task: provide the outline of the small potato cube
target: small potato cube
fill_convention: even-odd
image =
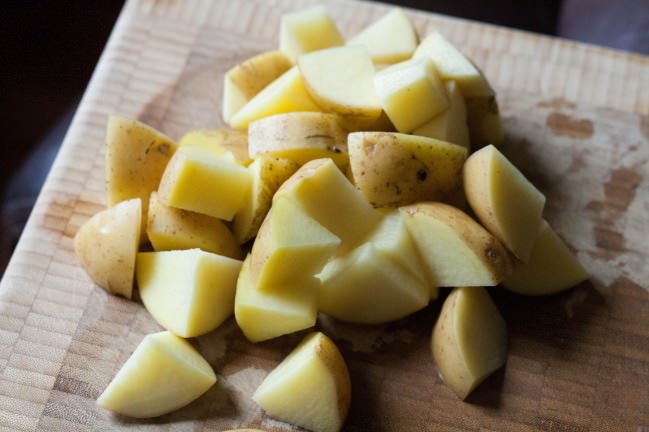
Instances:
[[[284,52],[291,58],[295,60],[301,55],[306,53],[344,44],[344,39],[338,30],[333,20],[324,6],[317,6],[304,10],[283,15],[280,24],[280,50]]]
[[[218,128],[214,129],[202,129],[189,132],[182,136],[178,143],[179,147],[187,146],[200,147],[211,151],[216,155],[227,158],[240,164],[246,166],[252,161],[248,153],[248,134],[244,131],[226,128]]]

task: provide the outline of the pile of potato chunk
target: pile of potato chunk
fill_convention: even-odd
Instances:
[[[588,276],[542,215],[546,199],[497,148],[504,138],[494,91],[478,68],[437,31],[419,40],[405,12],[397,7],[346,43],[325,8],[320,6],[282,16],[279,50],[258,54],[225,73],[222,115],[229,128],[190,131],[177,142],[137,120],[111,115],[107,128],[106,167],[108,207],[81,226],[73,243],[80,261],[95,282],[109,292],[131,298],[135,284],[145,308],[166,331],[147,336],[97,401],[101,406],[132,417],[154,417],[182,407],[205,392],[217,380],[213,369],[185,339],[211,332],[233,315],[242,332],[253,343],[314,327],[319,313],[358,324],[378,324],[400,319],[427,306],[444,286],[451,288],[432,334],[431,350],[441,376],[462,400],[506,359],[506,324],[485,288],[501,285],[523,295],[542,295],[568,289]],[[315,431],[340,431],[349,408],[351,381],[343,357],[328,336],[314,331],[260,385],[253,398],[270,416]]]

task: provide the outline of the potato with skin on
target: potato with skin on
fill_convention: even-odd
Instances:
[[[245,196],[251,185],[251,174],[246,168],[231,160],[218,156],[203,148],[190,146],[184,146],[179,148],[167,166],[160,182],[158,193],[159,200],[166,205],[203,214],[228,221],[242,208]]]
[[[496,96],[494,95],[485,97],[474,97],[466,98],[465,102],[467,113],[467,123],[470,135],[471,142],[474,148],[480,148],[490,144],[498,146],[503,143],[505,136]]]
[[[434,31],[422,40],[413,55],[413,59],[424,58],[430,59],[433,62],[440,77],[444,80],[453,80],[457,82],[463,94],[466,98],[473,97],[486,97],[493,96],[494,92],[489,83],[480,70],[465,56],[453,45],[438,32]]]
[[[240,260],[243,256],[240,246],[230,229],[220,219],[189,211],[167,206],[159,200],[157,192],[153,192],[149,201],[147,232],[148,237],[155,251],[176,250],[199,248],[206,251]]]
[[[453,290],[446,299],[432,333],[431,348],[434,360],[442,378],[460,399],[464,400],[485,378],[504,365],[506,359],[507,331],[504,319],[484,288],[480,287],[461,287]]]
[[[377,72],[374,78],[374,84],[383,109],[398,131],[404,133],[408,133],[421,126],[439,114],[448,109],[449,103],[445,88],[436,71],[433,63],[428,58],[419,58],[395,64]]]
[[[589,275],[570,250],[548,223],[544,219],[539,233],[535,241],[529,261],[526,263],[516,262],[513,271],[502,283],[505,288],[516,293],[529,296],[548,295],[566,290],[588,279]]]
[[[286,287],[299,285],[303,280],[311,278],[321,270],[340,245],[341,240],[310,216],[301,205],[297,202],[285,197],[273,201],[272,207],[261,226],[251,252],[251,277],[258,290],[266,292],[276,292]]]
[[[494,286],[501,282],[510,272],[511,264],[506,250],[497,239],[465,213],[455,207],[439,202],[425,202],[405,206],[400,208],[411,235],[417,247],[429,279],[434,286],[443,287],[470,286]]]
[[[261,155],[248,168],[252,177],[252,184],[244,199],[244,203],[241,209],[234,217],[232,227],[233,232],[238,242],[242,244],[256,236],[263,221],[271,207],[274,194],[281,185],[285,181],[299,168],[299,164],[291,159]]]
[[[320,106],[322,111],[338,114],[343,117],[346,127],[351,130],[367,127],[377,121],[381,114],[382,110],[381,102],[375,88],[373,80],[375,69],[371,59],[366,49],[358,45],[345,46],[325,49],[300,56],[297,62],[299,69],[303,76],[306,87],[315,102]]]
[[[274,202],[281,197],[288,197],[301,205],[309,215],[342,241],[341,248],[352,247],[381,221],[381,215],[367,200],[360,191],[351,184],[344,174],[331,159],[317,159],[309,162],[304,165],[287,180],[275,193]]]
[[[145,307],[160,325],[177,335],[186,338],[199,336],[215,329],[233,313],[236,283],[242,262],[231,258],[196,249],[189,250],[154,252],[142,252],[138,254],[136,271],[139,293]]]
[[[140,241],[140,235],[142,212],[142,204],[140,198],[133,198],[119,203],[97,213],[85,222],[79,229],[74,238],[74,247],[75,253],[82,266],[96,284],[111,294],[121,295],[130,299],[132,294],[136,257]]]
[[[216,375],[209,364],[189,342],[167,331],[146,335],[138,346],[97,400],[97,405],[123,415],[136,418],[147,418],[156,417],[176,410],[188,404],[202,395],[217,382]]]
[[[378,207],[396,207],[423,201],[444,200],[461,184],[463,166],[467,156],[467,149],[452,143],[421,136],[386,132],[355,132],[348,135],[348,148],[351,168],[356,186],[371,204]]]
[[[248,153],[248,134],[244,131],[227,128],[216,128],[214,129],[202,129],[189,132],[182,136],[178,143],[178,147],[189,146],[200,147],[212,151],[214,154],[225,157],[242,165],[246,166],[250,164],[252,160]]]
[[[447,110],[432,119],[412,132],[413,134],[438,139],[462,146],[469,150],[471,146],[467,121],[467,113],[464,99],[455,81],[452,80],[444,82],[449,102],[449,106]]]
[[[343,125],[340,117],[334,114],[315,112],[293,112],[289,113],[278,114],[254,121],[249,126],[249,152],[252,157],[267,155],[291,159],[300,165],[314,159],[329,157],[340,167],[346,167],[348,163],[347,146],[347,130]]]
[[[478,220],[518,258],[524,262],[528,262],[538,233],[542,223],[542,214],[545,203],[545,196],[492,144],[472,154],[467,160],[464,169],[464,187],[467,199]]]
[[[237,282],[234,311],[236,321],[246,338],[254,343],[274,338],[306,329],[314,326],[317,318],[317,305],[320,282],[316,277],[302,278],[298,283],[290,283],[277,288],[275,292],[270,293],[259,290],[252,280],[250,270],[250,254],[244,261]]]
[[[228,123],[232,128],[239,129],[246,129],[251,122],[256,120],[276,114],[290,112],[323,111],[312,98],[305,85],[303,77],[296,65],[275,80],[265,87],[234,114]]]
[[[328,48],[343,45],[345,41],[338,29],[335,23],[324,6],[320,5],[296,12],[284,14],[281,19],[280,26],[280,39],[279,44],[280,50],[284,52],[294,61],[303,54]]]
[[[292,67],[293,63],[286,53],[279,51],[271,51],[262,53],[250,58],[228,70],[224,75],[223,97],[222,112],[224,121],[228,123],[232,117],[237,112],[251,99],[265,87]]]
[[[253,399],[269,416],[304,428],[316,432],[336,432],[341,430],[347,416],[351,400],[351,381],[345,361],[337,347],[327,336],[320,332],[315,332],[306,336],[302,341],[264,380],[254,393]]]
[[[417,46],[417,36],[414,28],[409,18],[402,8],[396,7],[381,18],[364,29],[353,38],[346,43],[350,45],[356,44],[364,46],[368,51],[374,63],[379,64],[391,64],[409,59],[412,55]]]

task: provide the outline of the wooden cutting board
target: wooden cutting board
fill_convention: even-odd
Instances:
[[[353,380],[352,407],[345,429],[351,431],[491,430],[596,431],[649,431],[649,166],[649,58],[431,14],[409,11],[421,36],[437,28],[479,64],[498,91],[508,140],[502,149],[548,197],[545,215],[589,270],[592,280],[564,294],[543,298],[524,298],[493,289],[494,296],[511,330],[507,365],[479,387],[466,403],[458,400],[439,378],[429,353],[430,331],[439,310],[439,302],[405,320],[383,326],[361,327],[321,320],[318,326],[334,337],[346,357]],[[153,420],[139,421],[119,417],[97,407],[94,401],[145,334],[160,330],[140,304],[108,295],[93,284],[75,260],[71,241],[80,224],[104,206],[104,137],[107,114],[118,113],[145,121],[176,138],[189,129],[220,126],[221,74],[239,61],[276,46],[280,14],[313,3],[299,0],[222,0],[218,1],[134,0],[126,3],[0,286],[0,425],[3,430],[137,430],[217,431],[240,426],[255,426],[270,430],[289,430],[288,426],[265,417],[250,399],[255,387],[304,334],[253,345],[247,342],[232,319],[213,333],[193,341],[215,368],[220,380],[206,395],[181,411]],[[388,11],[388,6],[351,1],[323,0],[347,37]]]

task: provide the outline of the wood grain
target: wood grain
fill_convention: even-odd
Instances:
[[[336,339],[348,362],[353,380],[352,406],[345,431],[475,430],[556,431],[649,430],[649,252],[649,58],[427,13],[409,11],[421,36],[436,28],[477,61],[498,91],[508,139],[503,150],[549,198],[545,215],[589,270],[593,280],[567,293],[540,299],[523,298],[495,289],[493,294],[510,327],[510,345],[506,367],[487,380],[466,402],[459,401],[438,377],[429,353],[430,331],[439,310],[439,302],[405,320],[382,326],[363,327],[340,324],[322,317],[318,326]],[[118,113],[145,121],[176,138],[189,129],[220,126],[221,75],[237,62],[276,45],[280,14],[315,2],[291,0],[194,0],[128,1],[108,43],[25,230],[0,285],[0,429],[5,430],[123,430],[216,431],[245,425],[283,431],[291,428],[265,417],[249,397],[268,371],[299,341],[302,333],[255,345],[247,343],[232,319],[217,331],[193,341],[217,371],[219,383],[202,398],[176,413],[147,421],[128,420],[99,409],[93,402],[145,334],[159,329],[140,304],[107,295],[93,284],[74,259],[71,240],[79,226],[104,205],[103,146],[107,114]],[[387,6],[351,1],[325,0],[344,34],[348,37],[387,11]]]

